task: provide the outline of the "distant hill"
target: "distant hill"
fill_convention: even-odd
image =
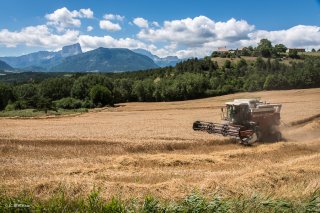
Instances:
[[[0,70],[14,70],[14,68],[9,65],[5,62],[0,60]]]
[[[21,69],[19,70],[25,72],[31,71],[34,72],[45,72],[47,71],[46,68],[45,68],[38,66],[34,65],[34,66],[23,67],[25,68]]]
[[[56,52],[42,51],[37,52],[24,55],[16,57],[0,57],[0,61],[1,59],[13,67],[22,69],[29,70],[36,67],[38,72],[38,70],[48,70],[52,67],[57,65],[61,63],[64,58],[82,53],[82,49],[79,43],[63,47],[62,50]]]
[[[146,56],[141,54],[136,53],[128,49],[120,48],[104,48],[100,47],[100,48],[80,54],[63,59],[62,63],[58,65],[51,68],[50,71],[65,72],[113,72],[130,71],[150,69],[158,67],[153,60]]]
[[[131,51],[147,56],[153,60],[158,66],[162,67],[171,66],[175,66],[178,62],[182,61],[176,56],[168,56],[164,58],[161,58],[144,49],[134,49]]]

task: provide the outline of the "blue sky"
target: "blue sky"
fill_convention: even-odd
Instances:
[[[283,43],[291,47],[320,48],[320,2],[315,0],[272,0],[266,1],[248,0],[244,1],[180,0],[158,0],[154,1],[148,0],[48,0],[0,0],[1,5],[0,20],[0,56],[9,55],[19,55],[40,50],[56,50],[65,45],[79,42],[85,51],[91,50],[100,46],[108,47],[141,48],[147,49],[160,56],[177,55],[181,58],[185,57],[196,56],[200,57],[208,54],[220,46],[226,46],[230,48],[236,48],[242,46],[254,45],[260,38],[268,38],[274,43]]]

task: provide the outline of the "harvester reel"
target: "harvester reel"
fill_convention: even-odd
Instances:
[[[213,129],[214,131],[214,126],[211,122],[209,125],[208,123],[208,128],[207,132],[210,134],[213,134],[214,133]]]
[[[227,124],[225,124],[224,126],[223,124],[222,130],[222,134],[223,136],[227,136],[228,134],[228,132],[229,128]]]

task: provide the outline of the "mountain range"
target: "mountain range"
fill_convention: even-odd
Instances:
[[[150,69],[160,67],[169,66],[173,66],[181,60],[175,56],[169,56],[165,58],[161,58],[144,49],[137,49],[131,50],[123,48],[99,48],[83,53],[80,44],[75,44],[63,47],[60,51],[41,51],[20,56],[14,57],[0,57],[0,60],[4,62],[8,65],[16,69],[26,71],[41,71],[52,72],[50,71],[59,72],[109,72],[130,71]]]
[[[129,71],[150,69],[158,67],[153,60],[148,57],[144,55],[138,54],[128,49],[120,48],[104,48],[100,47],[100,48],[80,54],[72,56],[66,58],[58,65],[51,68],[50,71],[76,72],[112,72]]]
[[[169,56],[162,58],[159,57],[144,49],[134,49],[131,51],[147,56],[153,60],[158,66],[162,67],[171,66],[175,66],[178,62],[182,61],[176,56]]]
[[[16,57],[0,57],[0,60],[4,61],[14,68],[17,68],[27,70],[32,70],[36,69],[36,71],[41,70],[46,71],[52,67],[57,65],[61,63],[64,58],[82,53],[82,49],[81,48],[79,43],[63,47],[62,50],[56,52],[42,51],[37,52],[24,55]]]
[[[15,69],[9,65],[5,62],[0,60],[0,70],[6,71],[10,71]]]

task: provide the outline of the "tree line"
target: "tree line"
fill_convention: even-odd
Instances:
[[[298,59],[302,57],[298,54],[298,50],[296,49],[289,49],[288,54],[286,54],[286,53],[288,49],[284,44],[277,44],[273,46],[271,42],[267,39],[261,39],[256,48],[251,46],[242,48],[243,49],[238,49],[231,51],[227,51],[223,52],[215,51],[211,54],[211,57],[233,58],[244,56],[258,57],[271,58],[277,58],[288,57],[294,59]],[[316,52],[315,49],[312,49],[312,52]]]
[[[138,101],[172,101],[193,99],[247,91],[273,90],[307,88],[320,87],[320,57],[310,56],[306,56],[304,60],[300,62],[293,62],[288,65],[283,63],[277,59],[259,57],[254,61],[247,61],[241,58],[238,62],[225,61],[224,65],[220,66],[209,57],[202,59],[195,58],[180,62],[174,67],[159,68],[151,70],[120,73],[76,74],[71,74],[64,76],[52,77],[31,82],[9,83],[0,83],[0,110],[14,110],[31,108],[35,109],[44,110],[61,108],[68,109],[101,107],[107,105],[113,105],[116,103]]]

